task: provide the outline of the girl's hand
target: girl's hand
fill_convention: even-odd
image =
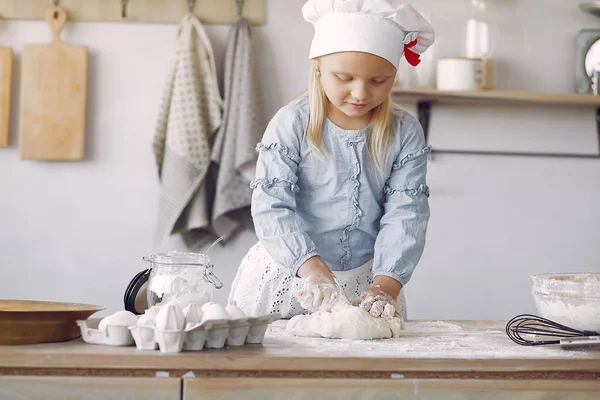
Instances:
[[[310,258],[299,268],[298,272],[298,276],[302,278],[315,277],[319,276],[326,280],[333,282],[335,278],[332,272],[327,265],[320,256],[315,256]]]
[[[358,301],[358,305],[368,311],[371,316],[376,317],[380,317],[386,319],[390,319],[401,314],[396,299],[398,296],[402,285],[397,281],[392,278],[384,276],[377,276],[372,286],[363,293]]]
[[[306,261],[298,271],[298,275],[302,278],[302,283],[299,290],[294,294],[303,308],[311,312],[324,311],[331,311],[337,307],[344,306],[348,306],[349,302],[342,288],[331,271],[321,257],[315,256]]]

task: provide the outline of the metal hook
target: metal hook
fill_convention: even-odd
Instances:
[[[126,18],[127,16],[127,7],[129,0],[121,0],[122,8],[122,18]]]
[[[187,0],[187,4],[189,13],[193,13],[195,6],[196,0]]]
[[[238,20],[242,18],[243,14],[244,0],[236,0],[237,10],[237,18]]]

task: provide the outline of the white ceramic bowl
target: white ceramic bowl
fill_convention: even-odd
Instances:
[[[532,292],[538,312],[542,317],[578,330],[586,330],[600,332],[600,273],[549,273],[535,275],[531,277],[533,283]]]

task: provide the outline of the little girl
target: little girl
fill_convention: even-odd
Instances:
[[[409,5],[395,0],[308,0],[302,9],[304,18],[315,26],[315,32],[309,56],[312,61],[307,94],[281,109],[271,120],[257,149],[259,155],[253,188],[252,215],[259,242],[249,250],[238,270],[229,298],[248,315],[279,313],[285,318],[309,312],[330,311],[340,302],[361,305],[375,317],[407,316],[401,287],[408,282],[423,252],[429,215],[429,190],[426,182],[427,154],[431,150],[426,144],[421,126],[413,116],[393,106],[390,93],[402,54],[412,66],[419,64],[419,56],[434,42],[434,32],[429,23]]]

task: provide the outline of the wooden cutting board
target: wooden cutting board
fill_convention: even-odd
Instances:
[[[2,47],[0,50],[0,147],[8,146],[8,141],[10,121],[11,90],[12,76],[12,65],[13,53],[12,48],[6,48]]]
[[[50,26],[53,35],[51,43],[39,44],[26,44],[23,49],[21,79],[20,132],[21,159],[54,160],[82,160],[85,155],[85,132],[87,85],[88,54],[86,46],[66,44],[60,41],[60,33],[67,19],[67,11],[59,6],[51,6],[46,13],[46,20]]]

